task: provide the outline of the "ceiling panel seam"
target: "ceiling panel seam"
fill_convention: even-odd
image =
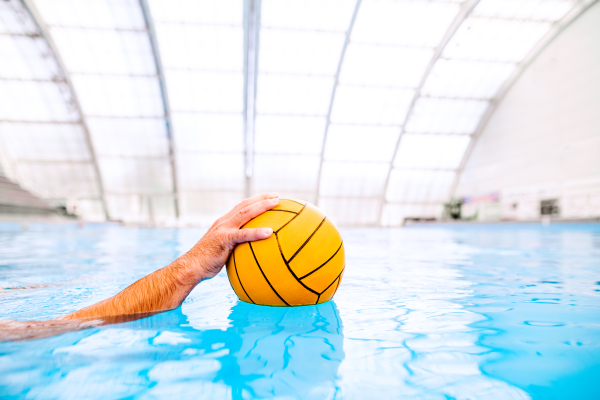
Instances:
[[[86,145],[90,154],[93,168],[97,179],[97,183],[104,215],[106,220],[110,220],[110,216],[107,205],[102,175],[98,164],[96,151],[90,133],[89,128],[76,91],[69,73],[54,42],[44,21],[32,0],[21,0],[25,8],[29,13],[43,37],[46,41],[69,88],[76,109],[79,115],[80,121],[85,138]]]
[[[497,95],[490,101],[490,105],[480,120],[474,132],[471,136],[472,138],[462,158],[447,196],[448,201],[454,197],[461,176],[477,142],[491,118],[509,91],[525,71],[550,44],[558,36],[572,23],[599,0],[584,0],[580,2],[559,21],[554,24],[550,30],[534,47],[527,55],[524,60],[518,63],[515,70],[503,84],[498,91]]]
[[[148,34],[154,59],[161,92],[162,101],[164,109],[164,117],[168,142],[168,151],[171,170],[172,184],[172,188],[174,199],[174,208],[176,220],[180,218],[180,198],[178,181],[177,166],[174,143],[172,124],[171,112],[165,75],[160,51],[153,19],[151,13],[147,0],[139,0],[140,6],[142,11]]]
[[[316,205],[319,206],[320,189],[324,159],[324,155],[328,133],[329,127],[331,124],[331,115],[338,85],[339,85],[339,78],[348,45],[349,44],[351,35],[362,0],[357,0],[355,6],[346,34],[344,43],[341,52],[335,76],[326,119],[326,124],[320,154],[320,161],[318,170],[318,174],[315,193],[316,193],[315,200]]]
[[[390,161],[388,171],[382,193],[378,218],[379,224],[381,225],[384,207],[387,203],[386,196],[390,180],[391,173],[394,168],[394,161],[398,153],[402,137],[405,132],[407,123],[409,120],[419,98],[422,90],[434,66],[442,54],[445,48],[459,28],[479,2],[481,0],[467,0],[461,7],[461,8],[436,49],[416,89],[402,124],[401,124],[399,136],[398,136],[392,157]]]

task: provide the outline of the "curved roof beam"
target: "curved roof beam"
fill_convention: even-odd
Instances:
[[[91,158],[91,162],[96,175],[98,188],[105,218],[109,221],[110,217],[106,201],[103,181],[99,166],[98,167],[97,157],[86,119],[82,110],[81,104],[76,92],[70,75],[50,34],[48,29],[37,8],[32,0],[21,0],[25,8],[29,13],[40,31],[41,35],[45,39],[70,90],[74,105],[79,115],[82,128],[83,129],[86,143]]]
[[[171,166],[173,189],[175,217],[179,220],[180,212],[179,206],[180,198],[178,186],[177,171],[174,147],[171,112],[166,84],[165,75],[156,34],[154,23],[147,0],[139,0],[150,42],[157,72],[161,93],[164,110],[164,116],[168,141],[168,146],[169,160]]]
[[[354,25],[362,0],[357,0],[355,7],[346,35],[342,49],[335,77],[326,120],[326,125],[324,133],[320,155],[320,162],[319,166],[315,202],[317,206],[319,205],[320,189],[322,169],[324,162],[324,153],[328,134],[328,130],[331,123],[331,116],[337,88],[339,84],[339,78],[347,47],[350,41],[350,38]]]
[[[397,140],[386,178],[384,188],[381,197],[381,204],[378,219],[380,226],[384,207],[387,203],[386,198],[386,194],[388,189],[391,173],[394,167],[394,161],[397,155],[402,137],[405,132],[406,125],[409,120],[423,88],[434,66],[442,54],[445,48],[458,29],[479,2],[481,0],[467,0],[462,6],[434,53],[423,75],[419,84],[416,89],[403,122],[400,129],[400,133]]]
[[[585,0],[576,4],[561,20],[554,24],[550,30],[527,55],[524,60],[520,62],[515,70],[500,88],[496,96],[490,101],[490,105],[480,120],[469,144],[464,154],[449,192],[448,200],[454,197],[460,177],[469,159],[478,140],[489,121],[503,99],[526,69],[532,64],[548,45],[582,14],[600,0]]]
[[[245,197],[249,198],[252,194],[252,184],[254,161],[254,141],[255,127],[256,105],[255,106],[258,68],[258,45],[260,28],[261,0],[246,0],[244,3],[244,107],[243,111],[244,131],[244,165],[245,187]]]

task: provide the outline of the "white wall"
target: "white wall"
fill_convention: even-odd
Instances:
[[[525,220],[539,218],[539,200],[560,197],[561,218],[583,218],[600,216],[600,1],[590,8],[561,33],[538,57],[522,75],[500,103],[475,146],[457,187],[456,197],[500,192],[502,218]]]

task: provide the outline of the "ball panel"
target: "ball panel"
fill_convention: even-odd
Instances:
[[[333,282],[321,295],[319,299],[319,303],[323,303],[332,299],[336,292],[341,282],[343,275],[343,270],[339,275]]]
[[[304,246],[289,263],[296,276],[302,277],[314,270],[323,264],[335,254],[340,247],[342,240],[340,234],[332,223],[326,219]]]
[[[241,284],[237,271],[235,261],[234,254],[232,253],[229,258],[227,262],[226,269],[229,280],[232,287],[237,296],[243,301],[250,303],[254,303],[249,297],[245,291],[245,290]]]
[[[249,297],[257,304],[280,306],[286,305],[274,290],[266,279],[256,261],[249,243],[241,243],[236,246],[234,250],[234,255],[239,279]]]
[[[256,228],[269,227],[276,231],[278,230],[294,218],[298,214],[284,210],[278,210],[276,211],[270,210],[266,212],[253,219],[243,226],[242,228]]]
[[[307,203],[305,207],[301,210],[295,218],[278,232],[278,237],[282,252],[286,260],[289,261],[315,231],[323,221],[325,216],[319,209]]]
[[[305,277],[301,277],[301,281],[307,286],[320,293],[324,291],[331,282],[340,274],[344,267],[345,261],[344,257],[345,253],[342,245],[334,256],[328,262]]]
[[[298,213],[303,208],[306,203],[301,201],[289,199],[280,199],[279,205],[272,209],[275,210],[285,210],[292,211]]]
[[[312,292],[294,277],[288,268],[279,249],[276,235],[272,235],[269,239],[252,242],[251,246],[254,251],[254,254],[265,275],[277,293],[290,305],[298,305],[315,304],[318,298],[318,294]],[[248,294],[253,297],[252,293]]]

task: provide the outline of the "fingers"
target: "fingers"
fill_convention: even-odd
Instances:
[[[228,220],[228,224],[232,227],[239,228],[255,217],[263,213],[268,210],[273,208],[279,204],[279,198],[270,198],[272,199],[263,200],[245,207],[240,210],[236,213]]]
[[[217,220],[213,225],[214,226],[218,225],[223,222],[229,219],[238,212],[242,209],[246,207],[261,201],[273,198],[277,198],[279,196],[277,192],[272,192],[270,193],[266,193],[255,196],[244,200],[222,217]]]
[[[272,235],[273,231],[271,228],[258,228],[256,229],[241,229],[237,231],[233,234],[232,241],[235,243],[240,243],[266,239]]]

